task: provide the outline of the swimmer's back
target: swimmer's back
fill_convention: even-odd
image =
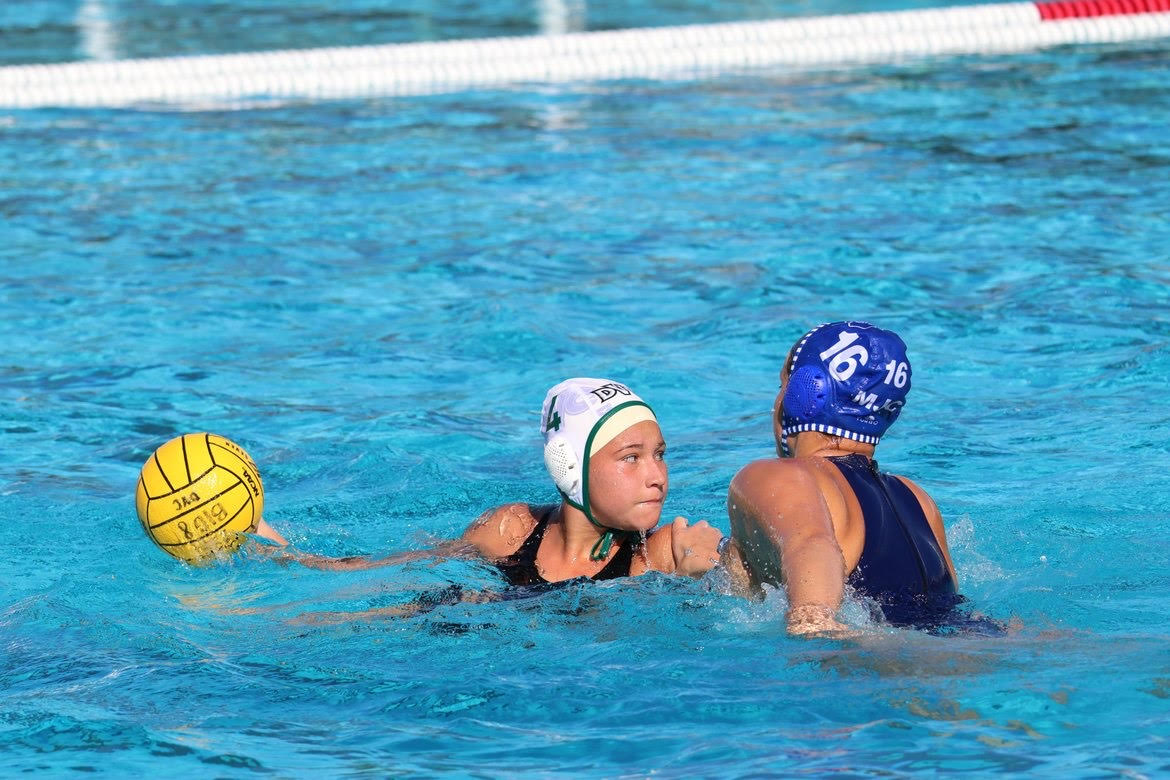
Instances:
[[[798,457],[756,461],[743,468],[733,480],[730,495],[734,510],[730,513],[733,535],[746,541],[742,552],[758,578],[782,582],[779,537],[794,533],[805,536],[831,533],[841,553],[845,573],[853,572],[860,562],[866,541],[865,513],[847,478],[829,457]],[[902,483],[914,496],[943,556],[953,581],[955,572],[946,547],[942,519],[936,505],[922,489],[906,478],[888,475]]]
[[[925,502],[913,491],[907,481],[879,471],[876,461],[861,455],[854,454],[826,459],[846,478],[851,496],[860,507],[864,534],[860,558],[850,574],[849,582],[857,592],[877,599],[889,619],[892,610],[911,604],[921,604],[941,597],[952,606],[956,582],[945,549],[945,544],[934,531],[927,516],[927,510],[938,513],[928,495]]]

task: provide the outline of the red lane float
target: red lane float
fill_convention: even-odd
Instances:
[[[1107,16],[1170,12],[1170,0],[1059,0],[1055,2],[1038,2],[1036,5],[1043,20],[1050,20]]]

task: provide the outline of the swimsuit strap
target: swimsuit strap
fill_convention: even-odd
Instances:
[[[618,551],[602,570],[591,578],[596,581],[612,579],[629,576],[636,545],[634,541],[636,537],[634,533],[626,532],[627,533],[618,532],[614,534],[620,539]]]
[[[541,584],[548,582],[540,575],[536,565],[536,557],[548,525],[557,509],[557,504],[541,508],[535,526],[517,551],[496,563],[510,585],[526,585]]]
[[[511,555],[495,563],[510,585],[529,585],[544,584],[548,582],[539,572],[536,563],[537,554],[548,526],[558,509],[557,504],[540,509],[536,525],[517,551]],[[589,579],[597,581],[629,576],[636,546],[635,541],[636,535],[632,533],[615,532],[618,542],[618,549],[610,561],[595,575]]]
[[[535,564],[538,550],[547,529],[548,525],[556,511],[556,505],[543,508],[540,512],[535,525],[532,531],[514,555],[522,562],[535,568]]]

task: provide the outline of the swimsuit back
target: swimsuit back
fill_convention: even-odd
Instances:
[[[860,594],[868,596],[878,602],[886,619],[892,623],[919,624],[941,608],[948,611],[963,599],[957,595],[941,548],[915,495],[899,478],[879,472],[876,462],[860,454],[829,459],[845,476],[861,507],[865,529],[865,539],[862,554],[856,568],[849,578],[849,584]]]

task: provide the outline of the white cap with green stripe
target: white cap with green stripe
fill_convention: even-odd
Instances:
[[[541,429],[545,442],[544,455],[546,466],[566,502],[582,511],[591,522],[600,527],[606,528],[594,518],[589,504],[588,459],[629,427],[644,421],[656,421],[656,417],[648,405],[625,385],[611,380],[591,378],[572,378],[558,384],[548,391],[542,408]],[[606,542],[601,548],[601,557],[607,556],[612,536],[608,532],[604,538]]]

